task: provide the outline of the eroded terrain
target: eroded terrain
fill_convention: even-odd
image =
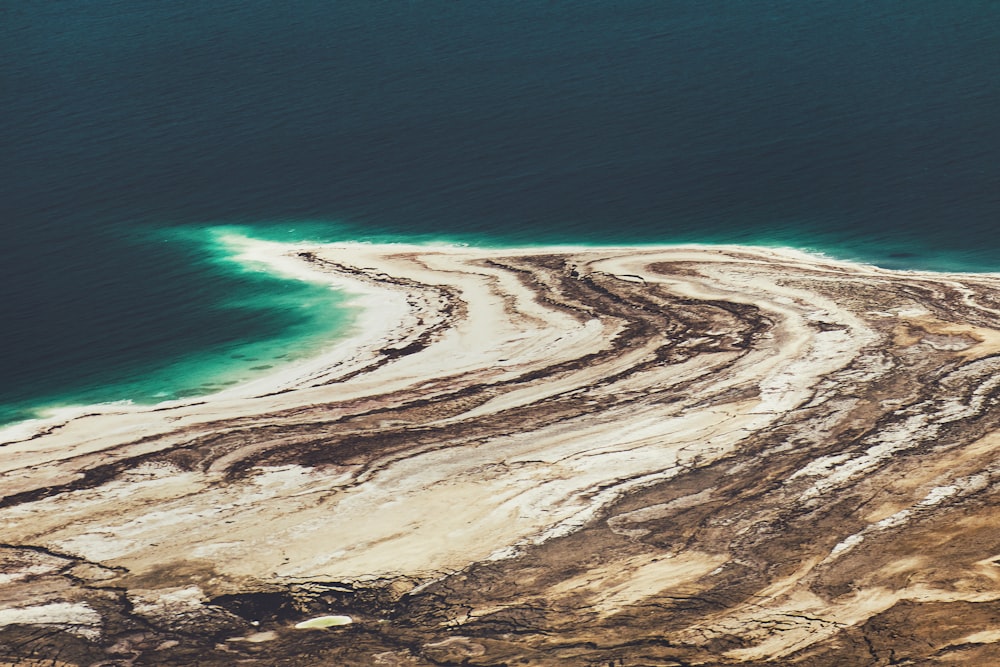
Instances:
[[[99,406],[0,431],[0,664],[33,665],[729,665],[980,665],[1000,663],[1000,410],[1000,276],[895,273],[781,250],[730,248],[539,249],[511,251],[395,246],[286,247],[262,243],[247,248],[261,262],[362,293],[369,304],[356,336],[322,358],[219,396],[152,406]]]

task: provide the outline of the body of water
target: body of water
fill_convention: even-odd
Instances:
[[[0,422],[30,417],[39,406],[121,400],[148,402],[216,390],[315,349],[350,328],[350,313],[339,294],[252,271],[230,260],[210,230],[228,224],[272,239],[449,240],[485,244],[702,242],[784,244],[899,268],[1000,270],[1000,5],[990,0],[717,0],[528,2],[236,1],[69,0],[0,2]]]

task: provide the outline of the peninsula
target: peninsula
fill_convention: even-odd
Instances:
[[[244,241],[245,257],[269,269],[356,293],[360,312],[352,335],[318,357],[215,395],[157,404],[87,406],[0,430],[0,665],[503,665],[562,666],[995,664],[1000,658],[1000,328],[1000,275],[896,272],[784,249],[727,246],[479,248],[364,244],[297,245]]]

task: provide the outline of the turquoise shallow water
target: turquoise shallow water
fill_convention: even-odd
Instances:
[[[266,371],[289,354],[309,354],[343,333],[351,318],[338,294],[254,272],[227,261],[208,229],[242,227],[251,235],[289,240],[449,241],[490,245],[675,243],[696,242],[789,245],[894,268],[1000,271],[1000,48],[1000,4],[986,0],[771,0],[707,3],[697,0],[580,0],[572,3],[330,2],[94,0],[86,3],[17,3],[0,12],[0,422],[32,416],[33,406],[112,400],[146,401],[213,390]]]
[[[163,359],[143,357],[141,362],[126,368],[97,369],[94,375],[60,392],[58,386],[51,387],[46,395],[29,397],[0,406],[0,423],[42,416],[50,409],[76,405],[121,401],[150,404],[173,399],[210,394],[265,375],[277,367],[313,357],[351,332],[356,309],[349,305],[351,295],[320,284],[302,282],[269,273],[267,268],[237,261],[237,250],[223,241],[226,235],[245,231],[231,228],[160,230],[147,244],[169,243],[189,248],[191,268],[203,282],[224,281],[230,289],[225,295],[212,295],[212,315],[221,319],[250,320],[278,316],[278,325],[260,337],[236,336],[199,349],[179,349]],[[203,323],[196,320],[187,325],[196,328]],[[186,280],[185,288],[200,288]],[[172,326],[163,335],[168,336],[174,331]]]

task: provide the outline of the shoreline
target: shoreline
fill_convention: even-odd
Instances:
[[[0,429],[0,517],[15,565],[0,570],[25,590],[3,617],[38,619],[40,604],[97,604],[94,597],[29,553],[81,563],[121,590],[165,638],[178,616],[226,626],[233,637],[251,637],[238,606],[216,619],[219,601],[283,590],[301,617],[347,613],[362,627],[387,613],[394,619],[383,632],[417,633],[428,651],[451,636],[436,627],[507,641],[487,628],[509,610],[545,603],[563,611],[531,621],[538,634],[517,635],[558,664],[557,643],[615,637],[621,618],[639,618],[654,602],[684,621],[668,640],[685,661],[712,654],[715,639],[732,635],[727,661],[780,660],[829,641],[908,600],[988,602],[973,583],[993,544],[967,558],[945,542],[918,539],[923,526],[946,526],[994,492],[992,461],[1000,440],[990,409],[1000,351],[1000,275],[900,272],[784,248],[704,245],[494,248],[392,244],[298,244],[239,239],[243,260],[300,279],[335,284],[367,304],[353,335],[319,356],[217,394],[147,406],[110,406],[20,432]],[[913,586],[896,580],[927,569],[915,554],[952,563],[962,586],[925,578]],[[263,610],[262,644],[291,651],[295,625]],[[715,592],[734,601],[710,613],[675,601]],[[412,627],[389,612],[423,604],[431,618]],[[96,615],[83,630],[99,647],[112,617]],[[331,608],[316,601],[326,585],[342,591]],[[775,618],[823,618],[774,628]],[[629,631],[651,633],[656,614]],[[341,664],[371,664],[373,652]],[[355,650],[331,638],[330,651]],[[837,583],[848,576],[854,593]]]
[[[142,429],[148,433],[170,431],[173,419],[195,424],[230,417],[250,418],[258,411],[272,411],[296,406],[277,397],[299,393],[310,394],[309,385],[318,386],[349,375],[378,356],[378,349],[415,337],[404,330],[413,324],[412,302],[408,311],[406,289],[378,280],[385,272],[362,264],[396,266],[395,257],[425,255],[451,257],[460,262],[485,260],[497,256],[533,257],[551,255],[611,256],[640,257],[667,253],[677,261],[744,262],[763,265],[775,261],[802,268],[852,272],[858,275],[912,277],[934,280],[990,279],[1000,277],[1000,273],[952,273],[888,269],[797,248],[744,245],[685,244],[611,245],[565,245],[498,248],[447,244],[342,242],[334,243],[289,243],[256,239],[233,233],[222,239],[235,253],[232,258],[247,266],[256,266],[281,277],[329,286],[351,296],[347,304],[357,311],[349,333],[315,356],[282,364],[255,379],[211,393],[153,403],[135,403],[126,399],[94,404],[72,405],[51,409],[47,416],[0,426],[0,447],[34,439],[83,421],[119,419],[132,425],[122,431],[132,434],[144,417],[160,421],[159,427]],[[325,251],[348,257],[356,265],[349,272],[321,270],[302,260],[301,255]],[[91,443],[100,438],[99,428],[81,428],[81,439]],[[159,414],[172,414],[167,420],[157,420]]]
[[[583,252],[609,250],[656,250],[688,247],[698,249],[712,249],[712,244],[609,246],[595,246],[564,244],[548,246],[483,247],[441,242],[415,243],[400,242],[386,243],[352,242],[323,243],[301,242],[292,243],[257,239],[234,232],[219,235],[216,239],[231,250],[230,259],[247,267],[254,267],[287,279],[326,285],[347,295],[350,300],[344,305],[356,311],[347,336],[324,346],[326,350],[309,358],[282,363],[274,371],[264,373],[256,378],[217,391],[154,402],[137,402],[126,397],[94,403],[82,403],[39,408],[40,416],[0,425],[0,442],[22,439],[84,415],[134,409],[138,411],[167,408],[214,400],[230,396],[239,397],[256,392],[280,391],[286,385],[282,378],[293,379],[300,375],[308,375],[310,369],[318,369],[336,363],[337,355],[356,346],[356,342],[367,337],[369,331],[380,329],[394,314],[386,313],[377,301],[381,291],[372,289],[368,283],[310,270],[290,257],[301,251],[327,246],[367,251],[383,249],[389,251],[417,252],[431,250],[466,252],[529,254],[552,252]],[[723,246],[731,249],[752,248],[757,246]],[[811,253],[790,248],[781,248],[788,251]]]
[[[328,366],[371,329],[377,330],[386,319],[376,303],[380,292],[371,290],[369,283],[305,270],[284,256],[304,249],[328,247],[415,252],[438,250],[486,254],[530,255],[556,253],[625,252],[650,252],[678,250],[733,252],[787,258],[798,257],[800,261],[837,264],[898,274],[966,277],[1000,275],[1000,271],[932,271],[921,269],[884,268],[866,261],[840,258],[825,251],[780,245],[692,243],[587,244],[517,245],[481,246],[433,240],[425,243],[351,241],[326,243],[273,241],[253,238],[237,231],[220,233],[215,239],[236,252],[230,258],[238,262],[260,265],[267,272],[293,280],[328,285],[348,296],[350,300],[344,304],[354,311],[348,333],[339,341],[317,345],[324,350],[311,357],[276,364],[274,372],[265,372],[250,380],[216,391],[157,402],[144,401],[140,403],[126,397],[95,403],[64,404],[57,407],[39,407],[40,416],[0,425],[0,441],[25,437],[86,414],[114,411],[131,405],[140,410],[166,408],[223,397],[248,395],[259,389],[282,390],[284,383],[281,378],[293,380],[295,376],[308,373],[310,369]]]

